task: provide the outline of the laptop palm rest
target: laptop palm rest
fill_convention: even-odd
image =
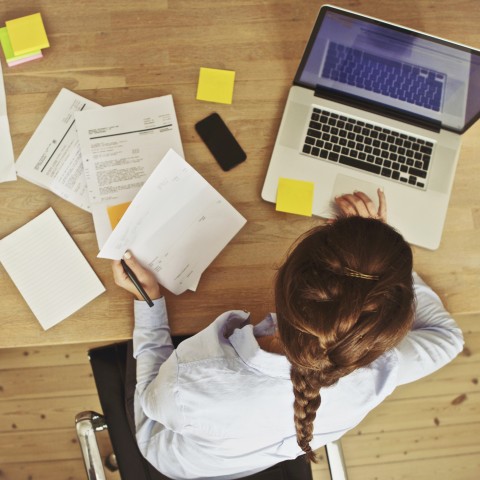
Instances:
[[[287,120],[281,129],[280,135],[278,140],[280,145],[298,150],[299,148],[299,141],[303,140],[306,119],[309,117],[311,105],[307,105],[294,102],[287,103],[288,113],[283,117]]]

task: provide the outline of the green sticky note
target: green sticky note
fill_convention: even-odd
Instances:
[[[16,56],[13,51],[8,33],[6,27],[2,27],[0,30],[0,42],[7,62],[19,60],[33,56],[39,55],[42,52],[39,50],[25,54]]]
[[[235,75],[235,71],[214,69],[201,67],[200,71],[196,98],[199,100],[208,101],[217,103],[232,104]]]
[[[276,205],[276,210],[284,212],[307,216],[312,216],[312,212],[314,193],[314,183],[306,181],[289,179],[280,177],[278,185]]]
[[[5,23],[8,33],[13,51],[16,56],[31,53],[34,51],[49,47],[49,43],[40,13],[35,13],[37,14],[30,15],[7,21]]]

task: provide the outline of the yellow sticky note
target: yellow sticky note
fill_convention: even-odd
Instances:
[[[35,14],[4,22],[5,23],[15,57],[21,55],[45,48],[49,48],[49,43],[40,13]]]
[[[307,216],[312,216],[312,212],[314,192],[314,183],[312,182],[282,178],[280,178],[278,185],[276,206],[276,210],[279,211]]]
[[[107,207],[107,211],[110,222],[112,229],[114,229],[122,217],[125,212],[128,208],[130,204],[130,202],[120,204],[116,205]]]
[[[235,71],[214,69],[201,67],[199,77],[196,100],[201,100],[219,103],[228,104],[232,104],[235,75]]]

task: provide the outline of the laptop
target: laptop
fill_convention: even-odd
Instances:
[[[339,8],[327,5],[321,8],[291,88],[262,190],[262,199],[275,203],[279,177],[314,182],[313,214],[328,218],[335,216],[334,196],[362,190],[378,203],[377,188],[383,188],[387,197],[388,220],[410,243],[433,250],[439,247],[461,145],[461,135],[480,117],[480,51],[469,47]]]

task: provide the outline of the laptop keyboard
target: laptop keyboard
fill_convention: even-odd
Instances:
[[[322,77],[378,93],[435,111],[440,111],[443,88],[446,78],[445,74],[430,69],[377,56],[358,49],[331,42],[329,45],[326,59],[322,73]]]
[[[308,129],[302,150],[304,154],[328,161],[334,162],[358,169],[421,189],[425,189],[427,174],[433,149],[433,143],[386,128],[315,107],[312,112]]]

